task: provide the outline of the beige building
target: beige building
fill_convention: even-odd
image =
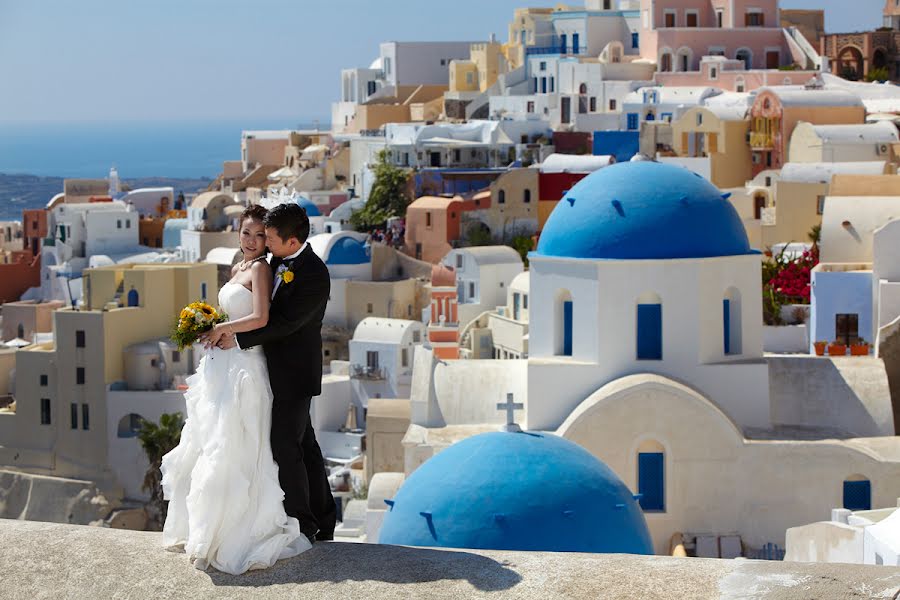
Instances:
[[[845,125],[816,125],[806,122],[799,122],[791,135],[788,153],[790,162],[801,163],[876,161],[890,160],[892,155],[892,146],[899,140],[897,128],[891,121],[879,121],[874,123]]]
[[[119,455],[110,448],[119,423],[111,407],[110,395],[128,392],[126,357],[132,347],[143,342],[168,337],[176,314],[185,304],[216,293],[216,270],[215,265],[155,264],[151,265],[119,265],[87,270],[84,274],[84,306],[77,310],[65,309],[54,312],[54,342],[29,347],[16,353],[15,413],[0,413],[0,465],[56,476],[94,479],[100,484],[120,488],[123,484],[113,468]],[[144,416],[153,418],[160,408],[151,398]]]
[[[57,301],[43,302],[27,301],[6,303],[2,305],[2,334],[0,334],[0,342],[13,340],[17,338],[30,342],[34,342],[36,333],[50,333],[53,329],[53,312],[65,306],[65,302]]]
[[[692,158],[708,158],[709,164],[710,181],[718,187],[727,188],[742,186],[751,176],[751,162],[750,149],[746,141],[749,123],[744,117],[745,109],[729,107],[700,107],[689,108],[677,121],[671,124],[673,149],[678,156]]]
[[[468,231],[473,221],[479,221],[485,224],[490,231],[494,240],[498,242],[508,241],[519,235],[534,235],[538,226],[539,170],[532,168],[518,168],[508,170],[490,184],[489,193],[489,202],[481,202],[488,207],[465,213],[463,230]],[[481,199],[483,195],[476,195],[472,199]]]

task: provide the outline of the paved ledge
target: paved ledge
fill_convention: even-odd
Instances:
[[[499,598],[534,599],[567,598],[617,600],[674,599],[891,599],[900,588],[900,569],[884,567],[631,556],[438,550],[342,543],[318,543],[311,551],[264,571],[255,571],[239,577],[195,570],[184,555],[161,550],[160,534],[24,521],[0,520],[0,598],[136,598],[142,600],[172,598],[293,598],[438,599]]]

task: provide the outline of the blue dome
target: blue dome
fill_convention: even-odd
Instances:
[[[316,217],[321,216],[321,213],[317,206],[310,200],[304,197],[297,198],[297,204],[305,209],[308,217]]]
[[[604,464],[578,445],[553,435],[496,432],[478,435],[454,444],[431,458],[414,472],[400,489],[387,514],[379,536],[379,543],[402,545],[503,550],[652,554],[652,543],[641,508],[623,482]]]
[[[370,258],[366,250],[364,242],[355,239],[351,237],[342,237],[331,247],[326,264],[333,265],[348,265],[365,264],[370,262]]]
[[[702,177],[681,167],[649,161],[619,163],[596,171],[576,184],[555,207],[544,227],[536,252],[540,256],[594,259],[673,259],[744,255],[752,253],[744,227],[735,209],[716,187]]]

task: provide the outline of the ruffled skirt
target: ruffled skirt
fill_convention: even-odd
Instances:
[[[179,445],[163,458],[161,471],[164,496],[169,502],[163,537],[164,545],[171,549],[182,549],[202,566],[209,565],[225,573],[240,574],[248,570],[271,567],[277,560],[295,556],[311,547],[297,520],[286,515],[282,503],[284,495],[278,480],[278,469],[271,452],[270,439],[272,395],[264,356],[260,350],[244,351],[237,349],[226,351],[215,349],[201,360],[197,373],[187,379],[189,389],[185,392],[186,418]]]

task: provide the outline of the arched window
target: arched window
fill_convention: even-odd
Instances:
[[[531,202],[531,190],[529,189],[525,189],[524,191],[524,195],[523,202],[527,204]]]
[[[505,190],[500,189],[498,193],[498,202],[499,204],[503,204],[505,203],[506,197]]]
[[[637,360],[662,360],[663,347],[662,342],[662,306],[660,297],[654,293],[650,292],[641,295],[638,299],[636,310],[637,330],[637,347],[636,356]]]
[[[555,345],[554,354],[558,356],[573,356],[573,336],[574,314],[574,306],[571,294],[568,290],[561,290],[556,294],[555,327]]]
[[[659,61],[659,71],[664,72],[669,72],[673,71],[673,54],[670,48],[666,48],[661,51]]]
[[[20,339],[24,339],[25,335],[24,332],[24,328],[23,324],[20,323],[17,328],[17,337]]]
[[[118,423],[117,432],[117,438],[133,438],[137,436],[141,429],[144,419],[139,414],[132,413],[122,417]]]
[[[665,451],[663,446],[656,441],[648,440],[641,443],[638,449],[637,460],[637,472],[638,492],[641,496],[639,502],[644,512],[664,512],[666,508],[665,495]]]
[[[723,342],[725,355],[740,355],[742,352],[742,347],[741,302],[741,296],[740,291],[736,288],[732,287],[726,290],[723,301],[723,329],[724,337]]]
[[[745,79],[741,76],[735,77],[735,91],[742,94],[745,90]]]
[[[871,482],[865,477],[861,475],[854,475],[847,478],[843,483],[843,507],[849,510],[871,510]]]
[[[581,83],[579,87],[579,94],[582,95],[586,95],[587,93],[587,86],[585,83]]]
[[[676,70],[682,72],[687,72],[693,70],[693,51],[687,47],[678,48],[676,55]]]
[[[752,63],[753,55],[752,51],[748,48],[739,48],[735,54],[735,59],[743,62],[746,70],[752,69]]]
[[[129,291],[127,295],[127,307],[135,307],[139,306],[139,295],[136,289],[132,287]]]

